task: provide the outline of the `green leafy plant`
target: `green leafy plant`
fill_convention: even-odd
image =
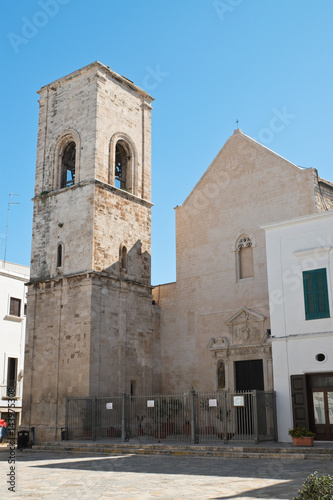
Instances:
[[[315,437],[316,435],[316,434],[303,427],[303,428],[298,427],[294,429],[289,429],[288,433],[289,433],[290,436],[295,438],[308,437]]]
[[[333,476],[329,475],[325,475],[319,476],[317,471],[308,476],[303,485],[302,489],[298,490],[299,496],[293,498],[295,500],[332,500],[333,496]]]

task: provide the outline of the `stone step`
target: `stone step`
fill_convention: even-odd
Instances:
[[[179,445],[151,444],[137,444],[119,443],[115,444],[97,443],[60,442],[58,443],[46,443],[33,446],[32,451],[63,452],[98,454],[153,454],[199,456],[245,458],[264,458],[287,459],[308,459],[333,460],[333,447],[300,447],[259,446],[246,447],[238,446],[224,446],[190,445],[185,446]]]

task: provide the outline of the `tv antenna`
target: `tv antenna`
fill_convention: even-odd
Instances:
[[[4,263],[6,262],[7,244],[8,234],[9,216],[10,206],[18,204],[22,204],[21,203],[12,201],[13,196],[20,196],[20,194],[9,193],[9,197],[7,213],[6,228],[5,244],[4,259]]]

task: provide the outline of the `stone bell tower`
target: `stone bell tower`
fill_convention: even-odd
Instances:
[[[24,382],[23,427],[36,427],[36,441],[60,439],[60,430],[65,424],[65,397],[95,397],[128,392],[153,392],[159,390],[158,340],[155,333],[150,277],[151,263],[151,97],[126,78],[117,74],[99,62],[95,62],[69,75],[41,88],[34,205],[31,269],[28,297],[28,322]]]

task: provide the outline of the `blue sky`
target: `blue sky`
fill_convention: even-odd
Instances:
[[[174,207],[182,203],[236,127],[236,118],[242,131],[297,165],[317,168],[322,177],[332,180],[333,84],[333,1],[326,0],[183,0],[17,0],[13,2],[0,2],[2,80],[0,84],[1,121],[0,258],[4,258],[7,210],[9,193],[14,193],[12,201],[21,203],[10,207],[7,252],[7,261],[29,265],[31,240],[32,210],[38,119],[38,98],[36,91],[42,86],[96,60],[101,62],[146,90],[155,98],[152,120],[152,193],[154,205],[152,219],[152,284],[175,281],[175,250]],[[283,126],[272,130],[272,119],[280,114],[284,117]]]

